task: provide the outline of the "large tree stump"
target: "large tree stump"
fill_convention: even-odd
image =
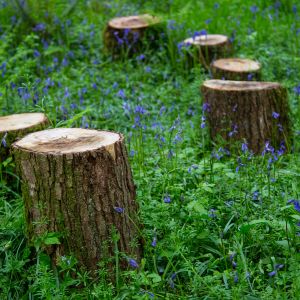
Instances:
[[[44,113],[23,113],[21,114],[16,114],[4,116],[0,116],[0,138],[1,142],[0,149],[0,159],[1,159],[0,163],[6,159],[9,155],[10,147],[13,142],[21,138],[27,134],[32,132],[44,129],[48,124],[48,120]]]
[[[253,80],[260,81],[260,70],[261,68],[259,63],[255,61],[249,59],[233,58],[224,58],[226,59],[221,59],[213,61],[211,65],[211,71],[214,79],[236,80],[239,81],[248,81]]]
[[[157,36],[160,30],[158,25],[160,21],[157,17],[152,16],[148,14],[136,16],[121,17],[115,18],[109,21],[106,28],[104,32],[104,43],[107,51],[115,55],[123,54],[130,55],[134,53],[140,52],[147,45],[152,45],[156,42],[157,44]]]
[[[197,59],[205,68],[209,69],[211,62],[219,58],[227,57],[230,53],[231,49],[231,45],[228,37],[224,35],[212,34],[204,34],[206,35],[201,35],[184,40],[184,44],[192,47],[192,50],[195,50]]]
[[[288,116],[288,108],[287,93],[286,89],[277,83],[269,82],[253,82],[214,80],[209,80],[204,82],[201,89],[207,113],[208,120],[210,125],[210,132],[212,139],[216,139],[219,134],[227,141],[241,140],[245,140],[248,144],[249,149],[256,153],[261,152],[264,148],[266,142],[269,141],[273,146],[277,146],[282,142],[289,145],[290,133],[290,126]]]
[[[15,159],[23,180],[22,187],[28,236],[30,243],[48,233],[59,233],[61,244],[46,246],[45,249],[55,265],[63,255],[73,255],[78,260],[79,264],[89,270],[94,271],[99,261],[112,255],[116,249],[112,240],[112,233],[117,231],[120,237],[117,250],[123,252],[130,257],[141,258],[141,247],[138,242],[137,230],[139,226],[137,218],[137,205],[135,201],[135,188],[128,160],[123,135],[112,132],[73,128],[57,128],[33,133],[13,144]]]

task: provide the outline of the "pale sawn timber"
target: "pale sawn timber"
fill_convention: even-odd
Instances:
[[[194,48],[196,51],[196,59],[207,69],[209,69],[211,63],[215,60],[219,58],[227,57],[231,52],[231,44],[229,39],[227,36],[218,34],[206,34],[204,35],[200,35],[195,37],[191,37],[185,40],[184,39],[184,44]]]
[[[206,103],[206,111],[211,138],[215,141],[219,135],[227,141],[229,146],[235,141],[243,141],[248,143],[248,147],[255,153],[261,153],[263,150],[267,141],[273,146],[278,147],[283,141],[286,147],[290,147],[291,130],[289,118],[289,110],[287,96],[287,91],[283,86],[278,83],[272,82],[234,81],[220,80],[208,80],[203,83],[201,89],[204,103]]]
[[[256,61],[248,59],[242,58],[222,58],[224,59],[219,59],[212,62],[211,66],[211,70],[213,78],[216,79],[234,80],[239,81],[251,81],[249,80],[258,81],[261,79],[261,64]]]
[[[46,128],[49,123],[47,118],[45,114],[41,113],[21,113],[19,114],[14,114],[0,117],[0,141],[2,142],[0,146],[0,163],[5,160],[9,156],[10,152],[10,147],[12,143],[26,135],[26,134]]]
[[[36,239],[48,233],[58,233],[60,237],[60,244],[44,246],[55,265],[64,255],[72,255],[78,260],[79,264],[92,272],[97,269],[97,263],[101,260],[113,256],[116,250],[122,252],[129,257],[139,259],[141,255],[141,247],[137,230],[140,226],[138,222],[137,213],[138,206],[135,200],[135,188],[124,142],[124,138],[121,134],[112,132],[75,128],[58,128],[33,133],[13,144],[15,160],[22,178],[22,191],[25,207],[27,235],[31,244]],[[117,244],[117,250],[112,240],[112,233],[116,231],[120,238]],[[121,266],[126,266],[127,262],[123,259]]]
[[[140,52],[143,48],[152,46],[158,42],[158,36],[161,32],[160,21],[158,17],[147,14],[142,15],[119,17],[115,18],[109,21],[104,31],[104,44],[107,51],[114,55],[131,55]]]

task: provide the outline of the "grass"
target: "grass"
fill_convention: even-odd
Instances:
[[[300,239],[298,235],[300,214],[289,200],[300,198],[300,149],[299,140],[300,120],[299,71],[300,5],[292,1],[224,0],[217,4],[213,1],[98,1],[27,1],[23,8],[16,5],[17,1],[0,0],[1,35],[0,52],[0,107],[2,115],[28,111],[44,111],[48,116],[52,127],[83,127],[113,130],[124,133],[137,190],[137,199],[144,228],[142,234],[145,241],[144,257],[137,268],[120,271],[116,268],[116,284],[111,283],[105,266],[109,261],[99,262],[98,281],[90,279],[88,273],[78,267],[74,258],[68,257],[55,269],[51,269],[48,256],[38,247],[34,248],[27,246],[22,202],[18,188],[7,183],[5,174],[12,166],[12,162],[1,163],[0,222],[0,298],[7,299],[274,299],[300,299]],[[234,43],[235,56],[258,59],[262,63],[263,81],[278,81],[288,88],[294,138],[293,151],[274,159],[272,153],[255,157],[243,150],[228,154],[222,145],[215,145],[209,139],[207,127],[201,129],[202,103],[199,87],[209,76],[199,65],[191,69],[186,69],[184,58],[178,50],[177,44],[201,29],[230,36]],[[159,49],[144,51],[144,59],[138,55],[115,60],[103,49],[102,33],[108,20],[118,15],[126,15],[151,12],[165,20],[166,30]],[[110,259],[117,267],[119,254]]]

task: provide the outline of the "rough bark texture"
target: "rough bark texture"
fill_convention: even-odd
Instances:
[[[287,97],[287,90],[277,83],[258,82],[224,81],[220,80],[207,80],[202,86],[203,103],[207,103],[207,116],[210,127],[210,134],[212,139],[215,140],[219,134],[225,140],[229,142],[246,140],[250,149],[255,153],[260,153],[264,148],[266,142],[269,141],[274,147],[279,146],[280,142],[285,142],[285,145],[290,145],[290,138],[291,134],[288,116],[289,111]],[[279,114],[279,116],[274,116],[274,112]]]
[[[198,61],[207,69],[209,69],[212,62],[217,59],[227,57],[231,54],[232,50],[231,44],[227,36],[219,35],[205,35],[200,37],[186,39],[184,42],[186,45],[190,45],[192,48],[192,57],[189,58],[192,59],[192,62]]]
[[[258,81],[261,79],[261,75],[260,68],[259,64],[253,61],[241,59],[232,59],[223,59],[217,60],[212,62],[211,67],[211,71],[213,79],[220,79],[240,81]]]
[[[32,132],[38,131],[43,129],[47,127],[49,123],[47,118],[44,114],[40,121],[34,124],[27,125],[25,121],[27,117],[27,115],[29,119],[32,115],[32,113],[28,113],[30,114],[9,115],[11,116],[0,117],[0,141],[5,138],[5,142],[3,142],[0,146],[0,163],[7,159],[10,154],[10,148],[12,144],[13,143],[19,139]],[[7,126],[1,126],[1,119],[3,120],[3,124],[7,122],[4,118],[6,119],[12,116],[16,117],[20,116],[20,120],[18,121],[20,125],[18,129],[11,129]]]
[[[131,56],[136,53],[139,53],[147,48],[157,48],[159,45],[159,36],[163,29],[157,18],[151,16],[146,17],[142,16],[138,16],[124,17],[114,19],[109,22],[106,27],[103,35],[104,43],[106,51],[110,53],[115,57],[119,57],[125,55]],[[152,18],[147,23],[148,17]],[[139,23],[140,18],[142,20],[140,24]],[[124,22],[118,20],[122,20],[125,19]]]
[[[47,233],[57,232],[61,234],[60,245],[45,246],[46,250],[55,265],[63,255],[73,255],[78,260],[79,264],[89,270],[93,271],[97,268],[97,264],[101,259],[111,257],[115,250],[111,237],[115,229],[120,236],[118,243],[118,250],[131,257],[139,259],[141,255],[141,246],[138,242],[137,228],[139,228],[137,216],[137,204],[135,200],[135,188],[128,160],[123,136],[119,135],[119,140],[108,147],[101,147],[95,150],[75,153],[67,153],[63,154],[32,151],[19,147],[17,142],[13,145],[16,164],[20,170],[23,182],[22,190],[25,206],[25,212],[27,227],[27,233],[30,243]],[[115,208],[123,208],[123,212],[117,212]],[[125,266],[125,260],[120,264]]]

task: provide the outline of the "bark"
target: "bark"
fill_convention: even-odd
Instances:
[[[52,148],[53,144],[49,138],[50,149],[47,142],[40,143],[37,148],[18,143],[13,144],[16,163],[23,177],[22,192],[25,205],[25,212],[28,237],[30,244],[45,234],[55,232],[61,235],[60,240],[61,244],[45,246],[45,249],[52,259],[53,264],[57,264],[63,255],[72,255],[78,260],[79,265],[91,271],[95,271],[100,260],[111,257],[116,249],[112,240],[112,233],[116,230],[120,237],[117,250],[131,257],[139,259],[141,255],[141,246],[138,241],[137,227],[139,228],[137,213],[138,206],[135,200],[135,188],[124,142],[123,136],[118,133],[118,139],[110,145],[97,147],[96,149],[75,151],[78,143],[84,147],[90,143],[91,139],[84,136],[87,131],[91,133],[100,131],[81,129],[76,142],[69,145],[65,137],[68,132],[55,141],[55,147],[60,147],[62,151]],[[55,129],[40,132],[47,136]],[[125,260],[121,263],[123,267],[127,264]],[[117,211],[119,207],[123,212]],[[68,129],[74,131],[79,129]]]
[[[137,16],[123,17],[112,19],[107,25],[104,31],[103,39],[106,51],[110,53],[115,57],[126,55],[130,56],[136,53],[140,53],[147,48],[157,48],[159,44],[158,39],[160,32],[161,34],[162,29],[158,19],[155,17],[148,15]]]
[[[211,35],[202,35],[195,38],[190,38],[185,40],[184,43],[192,47],[192,52],[191,50],[192,55],[191,60],[199,62],[207,69],[209,69],[212,62],[217,59],[229,56],[231,52],[231,44],[227,36],[221,35],[217,35],[213,34]]]
[[[247,59],[243,59],[230,58],[226,59],[220,59],[212,62],[211,67],[211,72],[214,79],[220,79],[242,81],[258,81],[261,79],[260,64],[254,61]]]
[[[208,80],[203,84],[201,89],[204,101],[207,105],[207,116],[210,127],[210,134],[212,139],[216,140],[219,135],[227,142],[232,143],[238,140],[247,142],[250,149],[255,153],[260,153],[264,148],[266,142],[269,141],[272,146],[278,147],[283,141],[287,147],[290,145],[291,133],[290,124],[288,116],[289,112],[286,89],[277,83],[265,82],[248,82],[234,81]],[[276,119],[274,116],[274,112],[279,114]]]

